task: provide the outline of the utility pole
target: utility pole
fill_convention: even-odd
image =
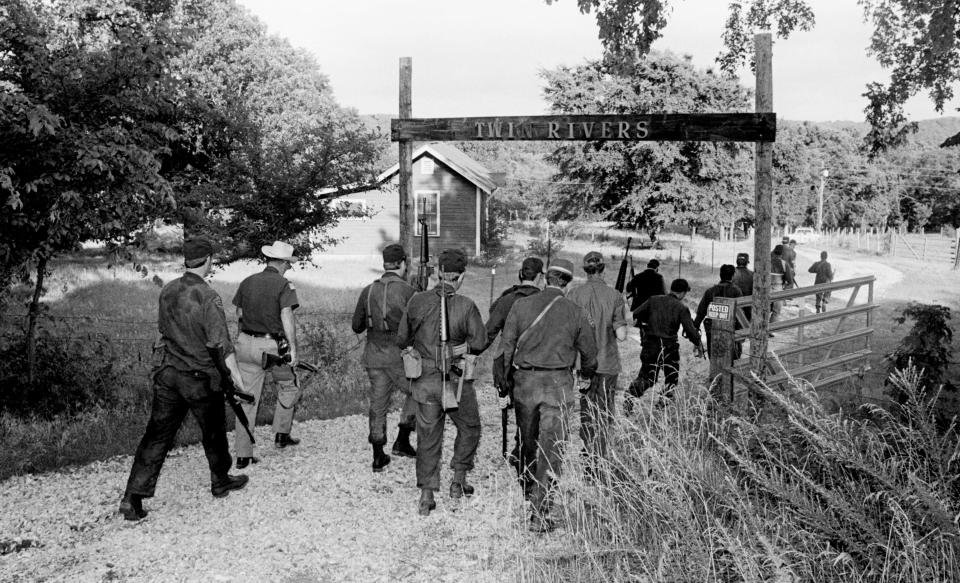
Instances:
[[[818,235],[822,233],[823,215],[824,192],[825,186],[825,179],[829,176],[829,172],[823,166],[820,175],[820,180],[819,195],[818,208],[817,231]]]

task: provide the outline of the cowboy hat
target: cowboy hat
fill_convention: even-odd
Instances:
[[[294,248],[287,243],[280,241],[276,241],[271,245],[261,247],[261,251],[264,256],[273,259],[283,260],[291,262],[296,262],[300,260],[298,257],[293,254]]]

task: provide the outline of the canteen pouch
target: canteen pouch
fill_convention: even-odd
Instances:
[[[412,347],[407,347],[400,352],[403,365],[405,377],[412,380],[420,378],[422,375],[422,358],[418,351]]]
[[[477,376],[477,361],[479,357],[477,355],[469,354],[465,354],[463,357],[462,371],[463,369],[463,379],[469,381],[476,380]]]

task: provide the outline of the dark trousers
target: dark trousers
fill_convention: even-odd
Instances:
[[[580,416],[581,420],[580,435],[586,451],[599,456],[605,455],[606,451],[607,431],[615,412],[615,394],[619,375],[597,373],[592,377],[589,389],[580,395]]]
[[[232,463],[228,447],[225,430],[224,398],[221,392],[211,390],[211,379],[192,373],[186,373],[169,366],[159,371],[154,378],[154,395],[150,418],[144,435],[137,449],[126,489],[127,493],[151,498],[154,494],[157,480],[167,455],[174,442],[177,433],[188,411],[192,412],[199,425],[213,484],[225,480]]]
[[[568,436],[569,416],[575,402],[576,391],[571,373],[567,370],[549,371],[532,371],[516,370],[515,375],[515,387],[514,392],[517,420],[520,432],[520,457],[526,483],[530,485],[530,498],[535,511],[543,513],[549,510],[547,495],[555,478],[561,476],[563,448]]]
[[[402,364],[398,363],[396,367],[388,368],[367,368],[368,375],[370,382],[369,403],[369,428],[368,441],[373,445],[383,445],[387,442],[386,431],[386,420],[391,398],[395,390],[405,395],[399,425],[410,430],[415,430],[416,403],[411,397],[403,371]]]
[[[457,430],[450,466],[453,470],[472,471],[481,432],[481,426],[475,389],[471,380],[464,382],[458,409],[444,412],[440,399],[439,377],[425,380],[437,384],[436,391],[428,391],[429,397],[417,403],[416,423],[417,441],[416,474],[418,488],[433,490],[439,490],[441,459],[445,422],[447,415],[452,420]],[[456,379],[447,382],[457,383]]]
[[[659,371],[663,368],[665,380],[665,394],[670,395],[678,383],[679,373],[679,341],[648,335],[643,344],[641,351],[641,368],[636,380],[629,387],[630,394],[635,397],[640,396],[657,382]]]

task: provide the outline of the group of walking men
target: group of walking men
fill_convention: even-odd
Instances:
[[[463,251],[447,249],[438,254],[435,287],[417,293],[407,279],[408,257],[402,246],[391,243],[382,252],[384,275],[362,290],[353,315],[352,329],[367,336],[362,361],[370,380],[368,441],[372,448],[372,470],[379,473],[388,465],[386,417],[395,391],[405,395],[392,454],[415,458],[419,515],[428,515],[436,506],[445,419],[449,415],[457,430],[450,466],[454,473],[448,489],[452,499],[472,495],[476,489],[466,480],[474,465],[481,427],[475,385],[476,358],[501,337],[492,370],[502,407],[515,407],[518,442],[509,456],[531,506],[530,529],[542,532],[553,528],[549,491],[560,470],[570,415],[579,398],[582,439],[587,460],[606,454],[606,427],[614,411],[614,397],[621,368],[618,344],[628,337],[624,296],[604,281],[605,258],[598,252],[589,252],[582,261],[587,283],[570,289],[575,267],[570,260],[557,259],[547,266],[535,256],[524,259],[518,274],[519,281],[492,303],[486,324],[473,300],[458,293],[465,278],[467,259]],[[231,461],[225,434],[224,395],[219,389],[223,375],[249,396],[242,415],[254,423],[266,375],[279,386],[273,424],[275,446],[282,449],[300,443],[289,434],[301,391],[295,370],[298,358],[294,311],[299,304],[295,288],[283,275],[297,259],[291,246],[279,241],[261,248],[266,268],[242,281],[233,300],[240,323],[236,343],[230,339],[221,297],[204,281],[212,268],[213,244],[197,237],[184,242],[185,275],[165,285],[160,295],[158,361],[153,373],[154,395],[150,420],[136,453],[119,511],[128,521],[147,516],[141,500],[153,496],[161,467],[188,410],[198,420],[211,474],[211,493],[218,498],[247,485],[247,475],[230,475]],[[674,279],[668,293],[656,258],[626,286],[631,312],[641,333],[641,370],[627,391],[627,409],[655,383],[662,368],[667,398],[679,381],[679,329],[703,356],[699,327],[704,322],[709,340],[710,326],[706,307],[713,298],[751,295],[753,280],[747,253],[740,253],[734,266],[721,267],[721,282],[705,292],[694,319],[682,301],[691,288],[685,279]],[[258,463],[250,434],[238,415],[235,437],[236,469]],[[825,256],[815,271],[819,279],[831,270]],[[418,436],[416,450],[409,441],[414,430]]]

